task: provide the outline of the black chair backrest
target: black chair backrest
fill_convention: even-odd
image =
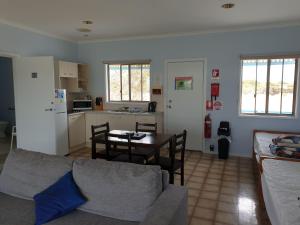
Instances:
[[[92,138],[96,137],[96,136],[105,134],[109,132],[110,131],[109,124],[107,121],[105,124],[97,125],[92,125],[91,128]]]
[[[181,161],[185,162],[184,161],[185,154],[186,148],[186,140],[187,132],[185,129],[182,133],[175,135],[174,134],[173,146],[171,146],[170,156],[171,158],[175,158],[175,156],[177,153],[181,153]]]
[[[107,155],[109,156],[111,149],[112,144],[114,146],[114,150],[121,151],[123,151],[127,153],[129,157],[129,162],[132,162],[132,153],[131,136],[129,133],[125,134],[115,134],[107,132],[105,136],[105,140],[106,146]],[[119,142],[113,139],[122,139],[127,141]],[[121,149],[116,146],[121,146],[126,147]]]
[[[136,132],[149,132],[155,134],[157,134],[157,123],[142,123],[136,122]]]

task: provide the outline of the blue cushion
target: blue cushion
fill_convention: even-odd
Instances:
[[[55,183],[40,193],[34,196],[35,204],[36,221],[35,225],[40,225],[55,219],[64,215],[72,211],[78,207],[86,202],[85,198],[80,192],[78,188],[73,179],[72,172],[70,171],[62,177]]]

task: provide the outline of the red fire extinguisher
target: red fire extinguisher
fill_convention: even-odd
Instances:
[[[212,125],[212,121],[209,114],[208,113],[205,117],[204,129],[205,137],[205,138],[209,139],[207,138],[211,138]]]

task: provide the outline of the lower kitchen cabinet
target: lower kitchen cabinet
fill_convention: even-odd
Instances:
[[[103,124],[107,122],[109,122],[110,128],[110,130],[116,130],[114,129],[125,130],[130,130],[134,131],[136,122],[147,123],[158,123],[158,132],[162,134],[163,128],[163,114],[158,113],[152,114],[122,114],[102,112],[101,111],[97,112],[95,111],[91,111],[93,112],[86,112],[86,142],[89,147],[90,143],[91,133],[91,126],[94,125],[98,125]]]
[[[70,151],[78,150],[80,148],[85,146],[86,138],[86,127],[85,114],[83,113],[80,113],[76,114],[72,114],[68,115],[68,123],[69,141],[69,145]]]

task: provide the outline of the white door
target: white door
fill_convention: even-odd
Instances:
[[[204,122],[203,121],[205,92],[204,88],[205,60],[193,60],[189,61],[177,61],[167,62],[166,66],[167,80],[166,107],[166,133],[179,133],[186,129],[187,131],[187,144],[186,148],[192,150],[204,150],[203,147],[204,140],[203,129]],[[188,87],[190,83],[192,87]]]
[[[14,71],[15,102],[16,114],[17,138],[17,144],[19,148],[51,154],[55,154],[56,147],[55,134],[55,115],[53,110],[54,106],[54,92],[55,88],[54,73],[54,61],[53,57],[22,57],[14,59],[13,65]]]

